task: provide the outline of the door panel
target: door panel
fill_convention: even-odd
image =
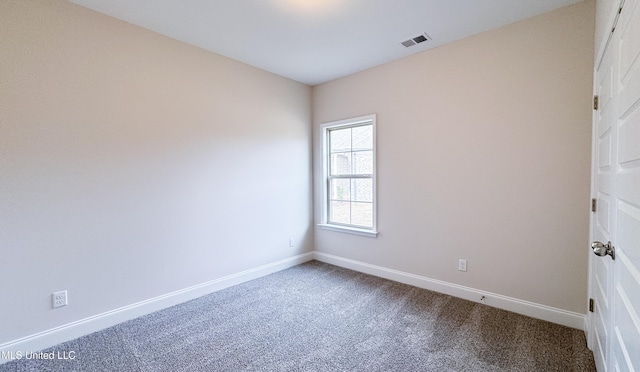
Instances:
[[[626,18],[621,18],[619,25],[622,29],[620,36],[622,42],[621,45],[621,53],[620,58],[623,71],[629,70],[629,66],[633,63],[640,52],[640,27],[640,23],[636,22],[639,19],[638,14],[633,14],[639,10],[635,6],[634,1],[630,0],[625,6],[627,6],[628,14]]]
[[[598,139],[599,144],[598,145],[598,165],[600,169],[605,171],[609,171],[608,167],[610,167],[611,163],[610,153],[611,145],[611,131],[609,130],[604,133],[602,137]]]
[[[614,137],[615,107],[613,86],[615,65],[612,60],[612,53],[605,53],[596,72],[596,93],[600,98],[599,109],[595,112],[594,167],[593,171],[594,185],[594,193],[597,198],[597,208],[592,220],[591,233],[592,239],[607,243],[606,242],[611,240],[612,192],[611,182],[614,160],[612,151],[616,144]],[[609,355],[611,333],[611,305],[610,301],[613,277],[610,260],[603,258],[595,259],[591,258],[591,295],[595,303],[595,311],[592,316],[591,321],[594,340],[591,345],[593,349],[595,362],[598,370],[605,370]]]
[[[607,359],[607,357],[605,353],[607,349],[606,326],[603,322],[603,320],[601,317],[596,320],[593,332],[595,336],[595,344],[593,347],[594,359],[598,370],[602,370],[603,366]]]
[[[616,100],[618,141],[616,157],[618,161],[615,178],[616,212],[616,249],[615,288],[613,306],[615,313],[613,328],[617,336],[614,340],[614,348],[620,351],[615,354],[616,362],[623,370],[640,371],[640,7],[637,0],[626,0],[617,28],[620,32],[618,45],[619,65],[619,91]]]
[[[616,314],[616,325],[614,331],[616,336],[613,341],[613,348],[619,350],[614,357],[618,365],[623,366],[622,370],[637,371],[639,366],[638,361],[640,346],[640,339],[638,335],[640,331],[634,324],[634,322],[630,317],[630,312],[632,305],[623,297],[618,297],[616,300],[617,309]],[[616,292],[616,296],[620,295],[625,296],[623,294]]]
[[[600,192],[599,199],[599,207],[597,213],[597,220],[598,226],[601,231],[603,241],[609,232],[609,220],[610,214],[609,195]]]
[[[620,138],[618,143],[619,149],[619,161],[622,166],[627,167],[633,167],[632,163],[638,161],[640,157],[640,110],[634,109],[620,122],[619,133]]]
[[[619,20],[613,26],[613,34],[594,75],[596,92],[600,98],[601,105],[594,115],[594,147],[593,194],[598,198],[598,209],[592,220],[591,238],[603,242],[611,241],[615,249],[615,258],[590,256],[590,293],[595,302],[595,312],[589,315],[589,333],[598,371],[640,371],[640,11],[639,0],[623,0]]]
[[[600,192],[608,196],[609,195],[611,194],[610,185],[610,174],[608,173],[596,173],[595,177],[597,181],[597,184],[601,185],[598,192]],[[600,195],[598,195],[598,199],[600,199]]]
[[[628,358],[628,353],[620,348],[623,343],[621,340],[619,333],[615,333],[615,341],[612,348],[613,360],[614,371],[622,371],[626,372],[630,370],[625,367],[629,364],[625,362]],[[625,361],[622,365],[617,361]]]

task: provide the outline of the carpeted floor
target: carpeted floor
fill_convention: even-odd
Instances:
[[[48,350],[75,355],[74,361],[16,360],[0,366],[1,371],[595,371],[592,353],[587,349],[583,332],[467,301],[318,262],[314,261],[220,291],[59,345]]]

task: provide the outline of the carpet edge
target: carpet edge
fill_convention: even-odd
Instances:
[[[371,264],[321,252],[313,251],[314,259],[322,262],[406,284],[468,300],[538,319],[585,331],[586,315],[524,300],[472,288],[422,276]]]

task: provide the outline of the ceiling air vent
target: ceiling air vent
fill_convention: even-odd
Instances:
[[[409,47],[426,41],[431,40],[431,39],[428,34],[424,33],[422,34],[402,42],[400,43],[405,47]]]

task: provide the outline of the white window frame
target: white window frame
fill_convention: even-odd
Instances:
[[[369,115],[336,121],[321,124],[322,148],[322,171],[323,175],[322,182],[322,221],[318,226],[324,229],[361,235],[371,237],[377,237],[378,233],[377,228],[377,184],[376,180],[377,176],[376,160],[377,156],[376,141],[376,114]],[[345,128],[354,127],[372,124],[372,137],[373,144],[372,148],[373,156],[373,172],[372,176],[373,190],[373,221],[372,228],[364,228],[332,223],[329,222],[329,163],[329,134],[330,130]]]

